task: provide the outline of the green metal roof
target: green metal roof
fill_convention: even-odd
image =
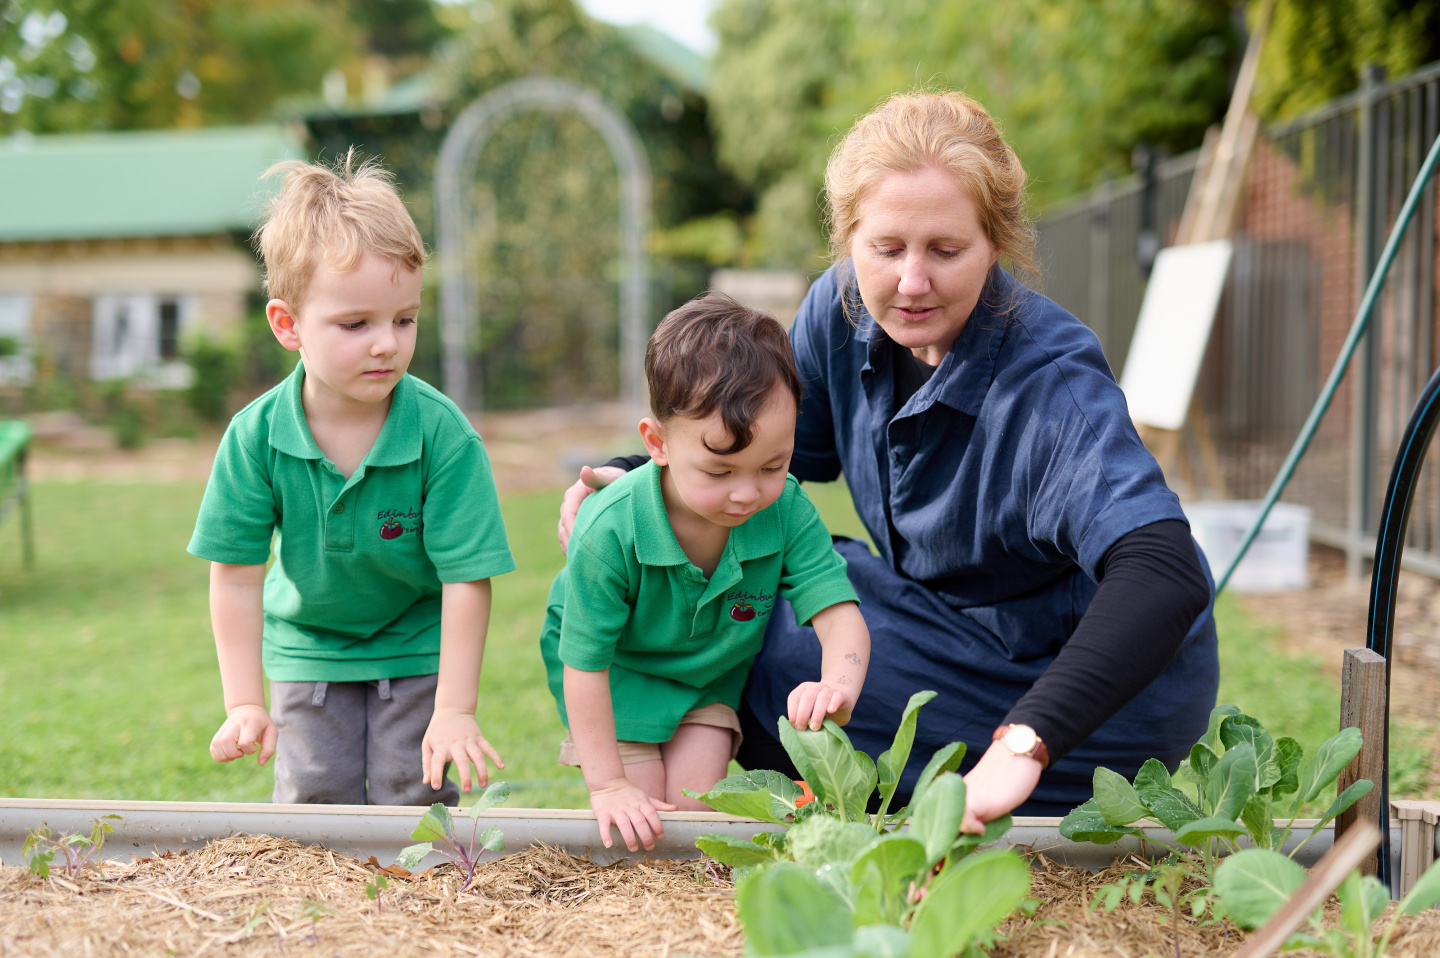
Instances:
[[[87,239],[211,234],[252,228],[259,217],[260,175],[274,162],[305,157],[301,144],[281,126],[256,126],[38,136],[0,140],[0,241]]]

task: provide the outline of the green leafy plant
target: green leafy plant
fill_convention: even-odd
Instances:
[[[506,782],[496,782],[489,785],[468,810],[461,810],[473,817],[472,833],[467,844],[457,831],[450,810],[440,803],[433,804],[424,814],[410,837],[421,841],[402,850],[395,863],[413,871],[427,855],[437,850],[448,858],[466,876],[462,888],[471,885],[480,854],[486,851],[498,852],[504,850],[502,829],[493,825],[482,832],[478,831],[480,813],[509,799],[510,787]],[[437,849],[436,842],[443,842],[443,846]]]
[[[1195,799],[1173,785],[1169,773],[1157,759],[1146,760],[1132,782],[1106,768],[1094,770],[1094,797],[1069,813],[1059,826],[1062,837],[1108,845],[1126,835],[1146,837],[1136,824],[1143,819],[1154,819],[1172,831],[1177,844],[1200,853],[1204,875],[1213,884],[1218,849],[1239,852],[1238,838],[1246,834],[1258,849],[1279,850],[1286,844],[1302,808],[1330,788],[1362,746],[1359,729],[1346,727],[1319,746],[1313,756],[1306,758],[1303,748],[1291,737],[1273,738],[1258,721],[1229,704],[1213,709],[1205,737],[1195,744],[1179,772],[1197,786]],[[1363,779],[1347,787],[1325,810],[1314,828],[1290,853],[1291,857],[1329,822],[1373,788],[1372,783]],[[1183,850],[1157,841],[1178,854]]]
[[[103,876],[101,853],[107,836],[115,830],[109,822],[122,820],[122,816],[111,814],[92,819],[91,834],[71,833],[53,833],[44,823],[28,832],[22,847],[22,854],[30,871],[44,878],[49,877],[52,864],[58,854],[64,863],[59,866],[67,877],[76,878],[87,868],[93,868]]]
[[[965,806],[965,781],[956,773],[965,745],[953,742],[932,756],[917,781],[910,806],[892,812],[888,809],[912,750],[919,708],[936,695],[928,690],[911,696],[891,747],[875,760],[855,749],[841,727],[829,721],[818,731],[795,731],[783,717],[779,721],[781,742],[816,799],[803,805],[804,789],[777,771],[751,771],[723,780],[705,794],[686,792],[717,810],[785,826],[745,839],[722,835],[701,835],[696,847],[736,870],[738,910],[751,955],[792,955],[825,948],[824,956],[901,956],[938,958],[977,953],[978,946],[993,940],[992,927],[1024,901],[1030,886],[1029,866],[1011,849],[996,849],[974,854],[982,844],[999,839],[1010,826],[1009,815],[988,825],[984,835],[959,834]]]
[[[382,872],[376,872],[365,886],[366,895],[375,903],[377,912],[383,912],[381,898],[382,894],[388,887],[388,876]]]
[[[19,354],[21,348],[21,344],[18,338],[7,336],[0,336],[0,359],[12,357]]]
[[[1211,910],[1215,894],[1194,860],[1183,856],[1173,856],[1139,871],[1128,874],[1116,881],[1098,889],[1089,906],[1089,910],[1115,911],[1127,897],[1133,904],[1139,905],[1148,889],[1157,904],[1171,910],[1171,923],[1177,956],[1181,953],[1181,911],[1187,911],[1197,920]],[[1199,879],[1199,886],[1186,890],[1185,885],[1190,879]]]
[[[301,916],[309,918],[313,924],[310,933],[306,936],[305,940],[313,944],[319,942],[318,927],[318,921],[332,914],[332,909],[321,901],[307,897],[301,900],[300,909]]]
[[[1338,927],[1325,928],[1320,924],[1320,909],[1309,918],[1309,930],[1290,936],[1283,949],[1311,948],[1338,958],[1379,958],[1385,954],[1399,918],[1403,915],[1416,915],[1440,902],[1440,862],[1426,871],[1399,904],[1378,938],[1374,934],[1374,924],[1391,901],[1388,888],[1372,876],[1361,876],[1358,869],[1347,876],[1335,892],[1340,904],[1340,921]],[[1215,887],[1227,916],[1243,929],[1252,930],[1265,924],[1307,880],[1306,869],[1280,853],[1267,849],[1247,849],[1227,858],[1216,870]]]

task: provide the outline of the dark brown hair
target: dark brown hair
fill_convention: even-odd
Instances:
[[[747,447],[752,441],[754,424],[777,385],[792,393],[798,410],[803,392],[790,341],[782,325],[766,311],[745,307],[724,294],[713,291],[670,312],[657,327],[647,346],[645,365],[654,415],[663,423],[676,416],[702,420],[718,409],[732,442],[726,449],[708,448],[717,455],[730,455]]]

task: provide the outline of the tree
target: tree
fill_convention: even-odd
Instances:
[[[1356,89],[1361,69],[1368,64],[1383,64],[1391,78],[1398,78],[1425,64],[1440,59],[1440,3],[1435,0],[1280,0],[1262,63],[1257,93],[1258,107],[1267,118],[1287,118]]]
[[[1032,195],[1041,206],[1076,193],[1101,176],[1127,173],[1133,146],[1142,141],[1179,151],[1198,145],[1206,127],[1224,113],[1229,73],[1238,51],[1229,0],[1011,0],[1007,4],[970,0],[937,4],[924,0],[723,0],[714,19],[720,37],[711,96],[723,162],[761,195],[752,227],[750,253],[757,262],[815,267],[823,261],[816,212],[825,159],[837,138],[861,115],[892,93],[918,88],[965,90],[992,111],[1031,173]]]

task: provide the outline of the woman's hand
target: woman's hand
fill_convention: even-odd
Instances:
[[[966,805],[961,833],[983,834],[985,823],[1007,814],[1027,800],[1037,785],[1042,769],[1041,762],[1027,755],[1016,755],[1003,742],[994,741],[980,760],[964,778],[966,785]]]
[[[795,688],[788,696],[787,706],[789,723],[797,730],[819,730],[827,717],[840,725],[848,724],[855,702],[854,695],[844,689],[814,681],[803,683]]]
[[[562,551],[568,553],[568,541],[581,504],[587,497],[625,474],[625,470],[612,466],[604,466],[597,468],[585,466],[581,468],[580,479],[566,490],[562,499],[557,535]]]
[[[663,836],[664,830],[657,811],[676,811],[675,806],[650,797],[645,791],[623,777],[591,789],[590,796],[605,848],[613,846],[609,826],[616,825],[630,852],[638,851],[637,838],[647,851],[653,850],[655,839]]]

